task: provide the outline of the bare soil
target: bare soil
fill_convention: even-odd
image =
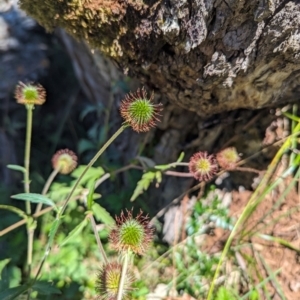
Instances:
[[[234,259],[230,263],[240,270],[241,277],[240,282],[240,292],[245,293],[250,288],[267,278],[271,279],[266,284],[266,288],[272,299],[284,299],[295,300],[300,298],[300,262],[298,249],[300,249],[299,229],[300,211],[300,196],[295,187],[284,197],[281,197],[291,182],[292,178],[288,178],[275,190],[273,190],[271,194],[267,195],[251,216],[243,226],[241,231],[237,236],[235,241],[232,246],[235,251]],[[228,237],[229,232],[219,228],[214,230],[214,235],[208,235],[205,242],[205,250],[211,253],[222,251]],[[230,215],[238,219],[252,194],[252,191],[246,190],[241,192],[235,191],[232,192],[232,200],[230,208]],[[262,236],[263,234],[271,236],[288,242],[290,246],[274,241],[267,240]],[[239,244],[244,246],[237,249],[234,247],[237,243],[237,238],[242,238]],[[261,299],[265,299],[265,292],[260,288]],[[252,232],[248,234],[244,238],[241,237],[243,232]],[[276,273],[277,275],[275,279],[269,278]]]

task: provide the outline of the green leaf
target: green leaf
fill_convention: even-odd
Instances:
[[[97,219],[102,221],[103,223],[107,225],[111,225],[115,224],[115,222],[114,220],[108,212],[102,207],[97,203],[94,203],[92,206],[92,210],[94,215]]]
[[[159,165],[155,166],[155,169],[163,171],[167,170],[173,167],[171,164],[168,164],[164,165]]]
[[[185,154],[184,152],[181,152],[180,155],[177,160],[177,163],[182,162],[183,158],[184,158]]]
[[[7,168],[18,171],[23,172],[21,173],[26,173],[26,169],[22,166],[9,164],[8,166],[7,164]]]
[[[140,156],[136,157],[136,159],[142,164],[143,168],[154,168],[155,166],[155,162],[151,159],[146,157]]]
[[[80,182],[81,185],[85,185],[86,184],[90,181],[95,181],[101,177],[106,172],[100,167],[91,167],[83,177]],[[82,165],[78,167],[72,172],[71,176],[75,178],[79,178],[83,172],[86,167],[85,165]]]
[[[224,287],[220,287],[217,294],[216,300],[231,300],[235,299],[234,295],[227,289]]]
[[[87,197],[87,209],[90,210],[91,210],[94,200],[94,196],[93,198],[94,194],[95,186],[95,181],[94,181],[92,186]]]
[[[57,294],[61,294],[61,291],[54,286],[53,287],[53,283],[47,282],[35,282],[35,283],[32,287],[32,289],[40,293],[41,294],[46,295]]]
[[[17,299],[17,297],[25,292],[28,288],[28,286],[24,285],[20,286],[7,289],[1,292],[0,293],[0,299],[3,300],[10,300]]]
[[[156,176],[156,182],[157,180],[158,184],[160,184],[162,180],[162,173],[160,171],[156,171],[155,178]]]
[[[19,194],[11,196],[11,198],[19,200],[28,201],[32,202],[33,203],[41,203],[50,206],[54,207],[56,210],[57,208],[54,202],[50,199],[40,194],[32,193],[22,193],[20,194]]]
[[[257,290],[253,290],[253,292],[252,290],[249,296],[249,300],[259,300],[259,294]]]
[[[96,145],[92,142],[89,140],[85,139],[81,139],[78,144],[78,153],[81,154],[85,152],[86,151],[90,150],[94,150],[96,147]]]
[[[75,227],[67,236],[61,243],[60,246],[62,246],[66,244],[79,235],[87,224],[88,224],[88,220],[86,219],[85,219]]]
[[[7,258],[0,261],[0,291],[5,290],[9,288],[9,278],[10,280],[8,273],[8,268],[5,266],[10,262],[10,258]]]
[[[156,170],[155,172],[151,171],[148,172],[143,174],[143,175],[140,181],[138,182],[130,201],[134,201],[137,197],[149,188],[149,186],[156,177]]]
[[[5,259],[1,261],[0,262],[0,278],[2,281],[2,275],[1,275],[3,270],[5,267],[10,261],[10,259],[8,258],[6,259]]]
[[[50,245],[51,246],[53,242],[55,236],[61,221],[59,220],[61,219],[55,219],[53,223],[52,224],[49,234],[49,238],[48,245]]]

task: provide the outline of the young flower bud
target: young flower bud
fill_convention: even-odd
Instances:
[[[207,152],[196,152],[191,158],[189,164],[189,170],[190,172],[195,178],[196,179],[200,181],[208,181],[217,173],[218,169],[217,161],[216,160],[214,155],[210,155],[209,156]]]
[[[20,81],[16,88],[15,93],[15,97],[18,103],[26,105],[41,105],[45,102],[46,98],[46,93],[44,88],[39,84],[25,84],[21,82]]]
[[[64,149],[57,151],[52,158],[52,165],[55,170],[59,170],[59,173],[64,174],[68,174],[70,173],[76,168],[77,164],[77,158],[76,154],[72,151],[68,149]]]
[[[99,294],[99,300],[113,300],[117,299],[119,285],[122,269],[122,265],[114,262],[102,266],[99,273],[96,284],[96,290]],[[133,280],[133,276],[131,272],[127,271],[123,288],[123,292],[122,299],[128,299],[128,293],[131,289],[131,287]]]
[[[149,99],[147,98],[147,94],[144,88],[140,89],[142,90],[138,89],[136,93],[131,93],[127,94],[121,104],[120,108],[120,112],[122,117],[127,125],[131,126],[134,131],[139,132],[148,132],[151,128],[156,126],[156,124],[159,120],[160,113],[162,110],[162,104],[154,104],[153,101],[154,94],[153,96],[153,92]]]
[[[226,170],[233,170],[237,167],[237,163],[240,159],[239,155],[234,147],[228,147],[230,148],[226,148],[218,153],[217,154],[217,160],[220,166],[221,167]]]
[[[149,216],[143,216],[142,210],[134,219],[132,215],[132,210],[130,211],[127,210],[127,215],[126,217],[123,211],[120,216],[121,217],[116,217],[116,227],[111,231],[110,236],[110,241],[114,249],[120,252],[126,252],[129,250],[134,253],[142,255],[148,249],[149,244],[153,237],[153,228],[149,225]]]

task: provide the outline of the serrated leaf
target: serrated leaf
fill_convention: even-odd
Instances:
[[[29,201],[33,203],[41,203],[50,206],[54,207],[56,210],[57,208],[54,202],[50,199],[40,194],[32,193],[22,193],[20,194],[19,194],[11,196],[11,198],[18,200]]]
[[[24,293],[28,288],[28,286],[22,285],[24,286],[20,286],[7,289],[1,292],[0,293],[0,299],[3,300],[11,300],[15,299],[20,295]]]
[[[105,172],[104,172],[103,168],[99,167],[91,167],[83,177],[80,182],[81,185],[83,185],[87,184],[90,180],[95,181],[101,177]],[[83,172],[86,167],[85,165],[82,165],[80,166],[72,172],[71,176],[75,178],[79,178]]]
[[[61,243],[60,246],[62,246],[66,244],[79,235],[87,224],[88,224],[88,220],[86,219],[85,219],[75,227],[67,236]]]
[[[140,181],[138,182],[133,194],[130,200],[130,201],[134,201],[138,196],[148,189],[150,185],[155,178],[156,176],[156,172],[150,171],[144,174],[143,175]]]
[[[45,282],[35,282],[33,286],[32,285],[32,289],[40,293],[41,294],[46,295],[57,294],[61,294],[61,291],[54,286],[53,287],[53,283]]]
[[[108,225],[112,225],[116,222],[114,220],[108,212],[101,206],[97,203],[94,203],[92,206],[92,210],[95,217],[99,220],[103,222],[104,224]]]
[[[162,173],[160,171],[156,171],[155,175],[156,179],[157,182],[160,183],[161,183],[162,179]]]
[[[8,166],[7,164],[7,168],[18,171],[23,172],[21,173],[26,173],[26,169],[22,166],[9,164]]]

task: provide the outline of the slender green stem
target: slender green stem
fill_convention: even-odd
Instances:
[[[32,121],[34,105],[26,105],[27,113],[26,136],[25,148],[24,161],[25,172],[24,173],[24,187],[25,193],[30,193],[30,153],[31,147],[32,125]],[[27,243],[27,259],[28,271],[28,275],[30,278],[32,261],[33,250],[34,228],[27,221],[27,234],[28,238]],[[29,217],[31,214],[31,206],[30,201],[26,201],[25,208],[26,206],[26,212]],[[27,298],[29,300],[30,298],[31,289],[28,289]]]
[[[24,161],[24,166],[26,170],[24,173],[24,187],[25,193],[29,193],[30,191],[30,181],[29,177],[30,171],[29,169],[30,165],[30,154],[31,146],[32,126],[33,105],[27,105],[26,107],[27,111],[27,115],[26,136],[25,148]],[[30,201],[26,201],[26,212],[29,216],[31,214],[31,210]]]
[[[82,179],[87,172],[103,153],[108,147],[124,130],[129,125],[122,125],[114,134],[103,146],[96,154],[86,167],[75,183],[72,189],[64,203],[59,213],[59,217],[61,217],[63,214],[72,196],[79,184]]]
[[[55,178],[59,172],[59,169],[54,169],[48,178],[46,182],[42,191],[42,195],[46,195],[50,187],[50,186]],[[35,213],[36,215],[41,209],[43,204],[41,203],[40,202],[37,206]]]
[[[93,215],[91,213],[89,216],[90,220],[93,230],[97,243],[99,250],[105,262],[105,264],[108,264],[108,260],[102,244],[97,230],[97,226]]]
[[[27,259],[29,270],[29,276],[31,272],[32,258],[33,249],[34,233],[34,228],[29,228],[28,231],[28,246]]]
[[[49,239],[43,259],[36,275],[33,283],[36,281],[42,269],[42,267],[48,256],[52,247],[52,244],[54,240],[54,238],[58,229],[64,212],[72,196],[79,184],[82,179],[89,169],[97,160],[109,146],[124,130],[129,125],[123,124],[114,134],[103,146],[96,154],[86,167],[75,183],[71,191],[67,197],[61,209],[57,215],[56,219],[57,225],[52,228],[51,239]]]
[[[136,169],[140,170],[143,168],[141,167],[130,164],[115,171],[111,173],[107,173],[104,175],[96,182],[95,187],[97,187],[110,177],[113,174],[117,174],[125,171],[129,169]],[[25,224],[27,222],[24,220],[22,220],[9,226],[0,232],[0,237],[21,226]],[[34,218],[37,218],[51,211],[52,211],[53,207],[48,207],[38,212],[33,215]],[[22,211],[21,211],[25,216],[26,217],[28,216]],[[0,208],[1,210],[1,206],[0,204]]]
[[[297,149],[297,144],[298,142],[296,137],[292,139],[291,144],[291,148],[293,149]],[[289,166],[290,164],[290,167],[293,163],[296,156],[296,155],[293,151],[290,156]],[[295,117],[297,115],[298,107],[299,106],[295,104],[293,106],[292,113]],[[291,123],[292,132],[294,132],[294,128],[295,128],[297,123],[293,118],[292,121],[292,125]]]
[[[119,284],[118,291],[117,300],[122,300],[123,291],[124,287],[125,279],[126,279],[126,275],[128,267],[129,258],[130,254],[129,249],[128,251],[125,255],[123,263],[121,276]]]
[[[34,235],[35,227],[33,227],[28,230],[28,265],[30,265],[31,265],[32,261],[32,253],[31,255],[29,254],[33,252],[33,247]],[[54,169],[48,178],[44,187],[42,191],[42,195],[46,195],[46,194],[48,191],[51,184],[58,173],[59,171],[59,169]],[[35,214],[38,214],[42,208],[42,203],[39,203],[36,208]],[[30,298],[31,288],[28,289],[27,298],[29,300]],[[41,266],[43,265],[42,263]]]

